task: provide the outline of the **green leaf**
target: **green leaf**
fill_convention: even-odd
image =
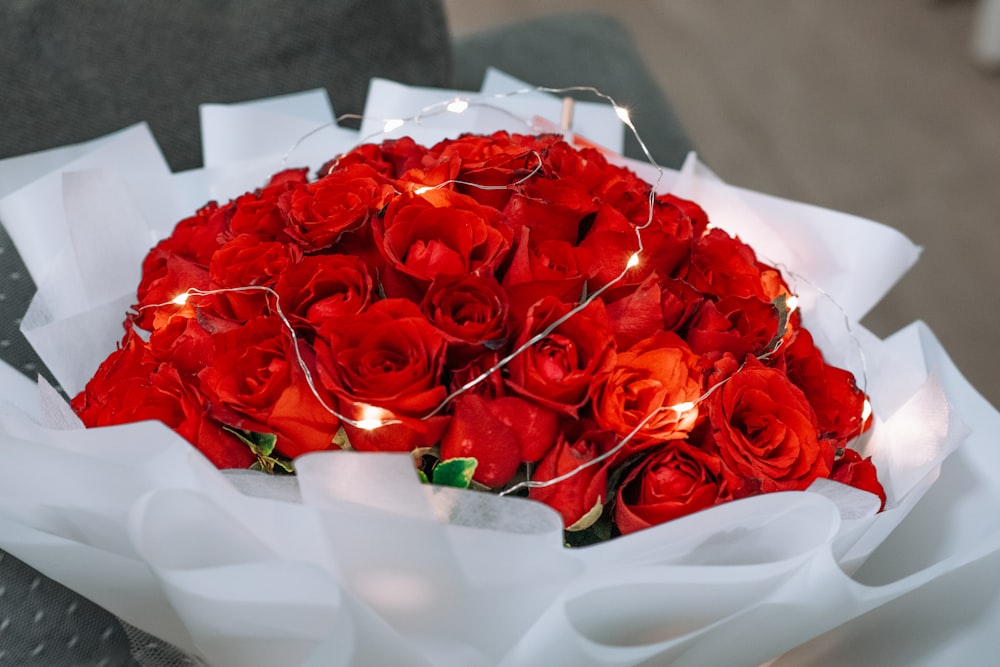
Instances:
[[[469,457],[442,460],[434,468],[432,472],[433,484],[461,488],[468,488],[478,464],[477,459]]]
[[[250,449],[257,458],[256,462],[250,466],[250,469],[263,471],[269,474],[295,474],[292,460],[274,454],[277,441],[277,434],[247,431],[224,425],[223,429],[232,434]]]
[[[430,483],[430,482],[426,474],[423,470],[417,469],[416,471],[419,478],[422,483],[426,484]]]

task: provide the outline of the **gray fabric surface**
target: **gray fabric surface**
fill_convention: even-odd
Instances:
[[[630,109],[631,118],[655,159],[664,166],[678,167],[693,147],[675,114],[632,43],[632,36],[615,18],[600,14],[561,14],[515,25],[511,27],[471,35],[455,40],[453,47],[454,82],[456,87],[477,89],[487,67],[491,65],[532,84],[551,87],[592,86],[613,97],[616,102]],[[625,155],[640,159],[644,158],[632,134],[626,134]],[[573,93],[574,98],[592,101],[598,100],[589,93]]]
[[[442,86],[450,81],[446,24],[439,2],[426,0],[163,0],[155,2],[119,0],[5,0],[0,7],[0,81],[4,104],[0,105],[0,158],[89,139],[146,120],[175,171],[201,165],[197,104],[208,102],[232,102],[298,91],[314,87],[327,87],[336,113],[360,113],[370,77],[383,76],[407,83]]]
[[[59,585],[10,555],[0,551],[0,665],[50,667],[68,665],[103,667],[131,666],[137,664],[132,657],[128,639],[123,628],[112,615],[85,599],[69,592]]]

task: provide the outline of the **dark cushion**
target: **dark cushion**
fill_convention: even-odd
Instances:
[[[531,84],[550,87],[591,86],[614,98],[616,102],[628,108],[632,119],[655,159],[662,165],[678,167],[692,148],[691,143],[656,81],[633,45],[633,38],[620,22],[610,16],[599,14],[561,14],[456,39],[453,46],[454,86],[477,89],[487,67],[494,66]],[[629,132],[626,136],[625,154],[631,157],[643,159],[638,143]],[[599,99],[588,93],[571,93],[574,98],[593,101]]]
[[[57,0],[5,0],[0,6],[0,40],[5,56],[0,62],[0,88],[2,92],[0,158],[94,138],[143,120],[148,121],[171,166],[177,171],[201,165],[198,105],[204,102],[235,102],[325,86],[337,113],[360,113],[370,77],[381,76],[412,84],[439,86],[448,85],[450,68],[447,27],[439,1],[425,0],[165,0],[159,1],[89,0],[80,3]]]
[[[433,0],[175,0],[148,1],[128,0],[3,0],[0,9],[0,158],[92,139],[140,121],[148,121],[173,170],[181,170],[201,165],[198,105],[204,102],[235,102],[325,86],[337,113],[361,113],[370,77],[381,76],[417,85],[448,86],[450,67],[447,27],[440,2]],[[133,652],[147,664],[191,664],[160,641],[120,624],[112,615],[0,550],[0,664],[58,667],[64,665],[134,665]],[[45,370],[16,327],[35,289],[5,231],[0,228],[0,358],[32,377]]]

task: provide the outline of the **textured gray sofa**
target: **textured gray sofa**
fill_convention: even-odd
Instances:
[[[5,56],[0,65],[0,159],[86,140],[147,120],[173,169],[182,170],[200,165],[197,104],[245,100],[325,86],[338,113],[361,111],[369,77],[380,76],[418,85],[477,88],[485,68],[491,64],[529,82],[550,86],[591,85],[629,106],[647,144],[661,164],[678,165],[691,146],[622,27],[607,16],[584,15],[537,21],[451,42],[441,4],[430,0],[189,0],[150,2],[99,0],[72,3],[59,0],[8,0],[0,5],[0,43]],[[2,551],[4,539],[0,533],[0,665],[127,665],[190,664],[154,638],[127,632],[113,616]],[[0,358],[33,378],[45,370],[17,329],[35,287],[4,230],[0,226]],[[626,152],[639,157],[638,147],[630,138]]]

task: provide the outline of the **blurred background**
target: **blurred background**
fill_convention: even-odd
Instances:
[[[1000,405],[1000,205],[1000,73],[989,73],[974,64],[969,47],[977,6],[975,0],[756,0],[752,3],[727,0],[530,0],[444,0],[451,33],[458,38],[531,19],[571,12],[612,13],[633,35],[635,45],[704,162],[729,183],[870,218],[899,229],[924,248],[921,260],[864,322],[882,337],[918,318],[930,324],[964,374],[995,407]],[[567,81],[560,85],[587,85],[588,81]]]

